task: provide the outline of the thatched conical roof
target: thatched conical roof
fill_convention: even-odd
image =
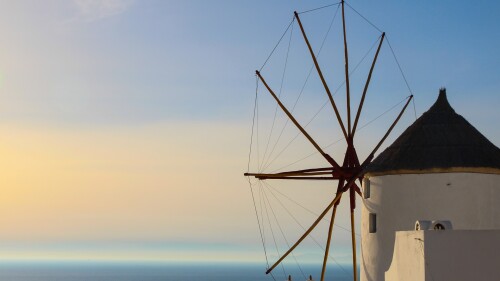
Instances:
[[[419,118],[398,137],[395,142],[379,155],[367,168],[367,175],[377,175],[419,173],[454,172],[466,172],[493,173],[500,174],[500,149],[487,139],[465,119],[454,111],[447,99],[445,89],[441,89],[437,100],[432,107]]]

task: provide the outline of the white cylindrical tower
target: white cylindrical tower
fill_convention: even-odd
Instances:
[[[363,200],[361,225],[362,239],[361,281],[384,281],[384,275],[391,265],[396,231],[414,230],[416,220],[443,220],[450,221],[453,229],[500,229],[500,149],[489,141],[460,115],[456,114],[447,101],[445,89],[441,89],[439,96],[434,105],[413,124],[390,146],[376,158],[368,168],[363,183]]]

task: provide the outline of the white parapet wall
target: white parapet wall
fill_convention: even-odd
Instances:
[[[415,221],[420,220],[443,220],[450,221],[454,230],[500,230],[500,175],[496,174],[464,173],[431,173],[427,174],[408,174],[372,176],[364,184],[365,194],[369,197],[363,199],[361,222],[361,248],[362,252],[360,281],[383,281],[385,274],[391,264],[395,240],[395,232],[400,231],[410,231],[415,229]],[[497,262],[500,268],[500,257],[497,255]],[[500,280],[500,275],[495,278],[489,280]],[[496,236],[497,241],[500,240],[500,236]],[[369,193],[366,187],[369,183]]]
[[[428,230],[424,231],[397,231],[391,266],[385,274],[385,281],[427,281],[442,280],[465,281],[481,281],[500,280],[500,230]]]

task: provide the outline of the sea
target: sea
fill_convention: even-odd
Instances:
[[[265,274],[265,266],[259,264],[233,263],[202,264],[186,263],[156,263],[134,262],[0,262],[0,281],[7,281],[237,281],[271,281],[276,280],[283,281],[288,279],[289,274],[293,280],[307,280],[311,274],[314,280],[320,280],[320,267],[309,265],[289,269],[283,268],[276,268],[273,276]],[[334,267],[327,271],[326,278],[342,281],[352,280],[352,272]]]

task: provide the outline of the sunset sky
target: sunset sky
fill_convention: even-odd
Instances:
[[[260,68],[290,21],[294,10],[302,11],[330,4],[336,1],[208,1],[65,0],[31,1],[0,1],[0,260],[140,260],[175,261],[264,261],[249,185],[243,175],[247,168],[255,87],[254,70]],[[415,96],[415,113],[412,105],[384,147],[432,105],[440,87],[446,86],[451,105],[491,141],[498,146],[500,142],[499,117],[500,3],[471,1],[378,1],[352,0],[350,4],[387,33]],[[389,63],[375,70],[372,99],[366,101],[367,116],[360,121],[362,125],[409,95],[388,49],[385,45],[380,59]],[[326,184],[276,184],[294,199],[302,199],[315,211],[320,212],[330,199],[333,189]],[[389,114],[363,131],[359,150],[364,157],[398,112]],[[334,8],[315,18],[304,15],[304,23],[310,32],[312,44],[317,48]],[[324,146],[340,136],[332,130],[332,136],[326,132],[329,127],[339,130],[334,118],[326,112],[329,122],[312,125]],[[365,36],[373,43],[372,30],[349,10],[352,17],[352,43]],[[297,69],[308,70],[311,63],[297,29],[293,33],[297,54],[302,53],[303,65],[297,62]],[[263,72],[278,89],[281,62],[272,60]],[[348,232],[340,232],[337,242],[339,260],[349,252]],[[282,160],[282,164],[314,150],[304,142]],[[322,103],[325,96],[318,84],[309,89],[318,92],[318,104],[305,104],[303,114],[312,114],[306,109]],[[340,226],[349,226],[346,206],[337,219]],[[359,60],[363,49],[353,46],[352,62]],[[311,165],[324,166],[324,159],[311,159]],[[288,238],[292,241],[302,232],[294,229]],[[301,220],[309,225],[315,217],[304,215]],[[343,156],[341,149],[332,154],[337,159]],[[296,73],[298,80],[304,80],[304,73]],[[343,68],[336,68],[336,74],[343,73]],[[277,56],[285,50],[277,48]],[[290,134],[297,132],[289,126]]]

